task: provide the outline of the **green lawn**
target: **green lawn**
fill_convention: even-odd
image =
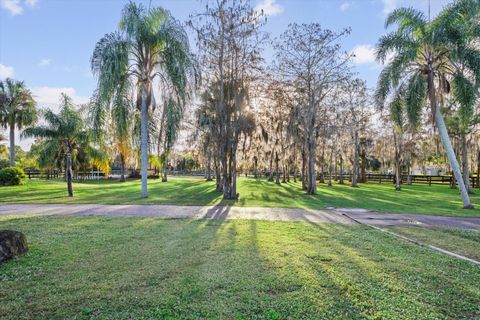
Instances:
[[[434,228],[414,227],[396,226],[389,229],[397,233],[426,244],[433,245],[465,256],[480,261],[480,230],[467,230],[455,228]]]
[[[31,250],[27,255],[0,265],[0,319],[286,319],[480,319],[480,267],[397,239],[387,234],[358,225],[311,224],[307,222],[273,222],[238,220],[169,220],[153,218],[55,217],[0,217],[0,229],[16,229],[24,232],[29,240]]]
[[[96,203],[119,204],[157,204],[200,205],[231,204],[239,206],[290,207],[313,209],[322,209],[328,207],[353,207],[388,212],[432,214],[466,216],[480,216],[480,190],[471,198],[476,208],[475,210],[461,210],[461,201],[457,190],[453,190],[446,186],[432,186],[424,185],[404,186],[401,192],[396,192],[391,184],[381,184],[375,183],[361,184],[359,188],[352,188],[347,185],[335,185],[330,188],[320,183],[317,196],[309,196],[300,190],[300,183],[292,183],[277,185],[264,179],[240,178],[238,182],[238,190],[241,198],[236,202],[222,201],[221,195],[214,191],[214,182],[206,182],[200,178],[170,178],[166,184],[158,180],[149,180],[149,191],[150,195],[148,199],[140,199],[140,180],[124,182],[110,181],[74,183],[75,198],[71,199],[66,196],[66,184],[61,181],[44,181],[32,180],[22,186],[10,187],[0,187],[0,203]]]

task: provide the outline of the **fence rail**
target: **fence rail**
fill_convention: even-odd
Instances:
[[[430,185],[435,184],[453,184],[453,176],[449,175],[432,176],[428,175],[412,175],[402,174],[401,179],[401,183],[407,183],[408,181],[412,184],[426,184]],[[392,174],[376,174],[370,173],[366,175],[366,182],[371,181],[381,183],[395,183],[396,176]],[[478,176],[470,176],[470,182],[473,187],[479,187]],[[344,174],[343,179],[347,180],[351,180],[351,174]],[[332,177],[335,180],[339,180],[340,174]],[[329,177],[327,175],[326,179]]]
[[[407,183],[408,181],[412,184],[426,184],[430,185],[441,184],[453,184],[453,177],[449,175],[432,176],[428,175],[412,175],[402,174],[402,183]],[[113,169],[107,178],[102,171],[75,172],[73,176],[73,180],[99,180],[117,177],[121,175],[121,170],[117,169]],[[29,179],[37,178],[44,179],[49,179],[64,178],[64,172],[59,170],[26,170],[25,172]],[[366,182],[389,183],[395,183],[395,175],[391,174],[367,173],[366,176]],[[178,170],[168,170],[166,174],[176,176],[205,176],[207,173],[203,170],[188,171]],[[140,170],[129,169],[124,171],[125,176],[132,177],[140,177]],[[479,188],[480,186],[478,175],[470,176],[471,187]],[[160,170],[149,169],[148,171],[149,177],[155,176],[162,173]],[[351,174],[343,174],[343,180],[351,180]],[[339,174],[331,176],[333,180],[339,180],[340,176]],[[328,175],[326,175],[324,180],[328,180]],[[211,176],[214,177],[214,172],[211,172]]]

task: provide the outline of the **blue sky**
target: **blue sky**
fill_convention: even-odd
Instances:
[[[85,102],[95,88],[96,82],[89,71],[89,61],[95,44],[103,35],[116,29],[122,8],[127,1],[121,0],[0,0],[0,79],[7,77],[23,80],[36,96],[40,107],[53,107],[58,100],[59,92],[65,92],[70,95],[79,103]],[[368,87],[374,87],[381,67],[373,59],[373,49],[377,40],[385,31],[383,26],[386,14],[398,6],[412,6],[427,12],[428,0],[252,0],[253,6],[262,7],[269,16],[266,28],[273,38],[284,31],[291,22],[305,23],[318,22],[325,28],[340,30],[345,27],[352,27],[352,32],[342,43],[344,51],[354,51],[357,56],[354,62],[359,77],[367,80]],[[195,0],[143,0],[143,4],[155,6],[160,5],[169,10],[179,21],[185,21],[193,11],[201,12],[203,6],[202,2]],[[452,1],[444,0],[431,0],[432,16],[445,5]],[[271,50],[267,45],[266,56],[271,56]],[[26,141],[20,144],[27,147],[30,142]]]

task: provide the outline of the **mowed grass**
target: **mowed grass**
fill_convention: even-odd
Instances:
[[[275,222],[236,220],[167,220],[155,218],[61,217],[11,217],[0,217],[0,229],[16,229],[25,233],[30,243],[30,251],[27,255],[0,265],[0,319],[284,319],[480,319],[480,267],[400,240],[382,232],[358,225],[313,224],[306,222]]]
[[[317,209],[332,207],[363,208],[377,211],[397,213],[412,213],[463,216],[480,216],[480,190],[470,197],[476,208],[472,210],[463,210],[458,190],[452,189],[445,185],[437,186],[420,185],[404,186],[400,192],[394,190],[393,185],[373,183],[361,184],[359,188],[335,184],[330,188],[323,184],[318,184],[318,195],[310,196],[301,191],[300,182],[277,185],[264,179],[242,178],[238,179],[238,191],[241,197],[236,201],[223,201],[221,195],[215,191],[215,182],[206,182],[203,178],[171,177],[167,183],[156,180],[149,180],[149,199],[140,199],[140,180],[133,180],[122,183],[115,181],[74,182],[74,198],[66,198],[66,184],[62,181],[32,180],[21,186],[0,187],[0,203],[92,203],[115,204],[163,204],[186,205],[223,205]]]
[[[433,245],[462,255],[480,261],[480,230],[467,230],[455,228],[429,228],[419,227],[396,226],[388,228],[397,233],[426,244]]]

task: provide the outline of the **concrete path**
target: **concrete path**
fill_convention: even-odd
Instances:
[[[345,224],[351,224],[355,223],[349,216],[360,222],[376,226],[413,225],[432,227],[453,227],[480,230],[480,218],[433,216],[410,214],[396,214],[372,212],[364,209],[346,209],[314,210],[290,208],[246,207],[224,206],[185,206],[163,205],[116,205],[94,204],[1,204],[0,209],[0,216],[38,214],[51,215],[108,216],[130,216],[176,218],[219,219],[246,219],[280,221],[306,221],[316,223],[327,222]]]

